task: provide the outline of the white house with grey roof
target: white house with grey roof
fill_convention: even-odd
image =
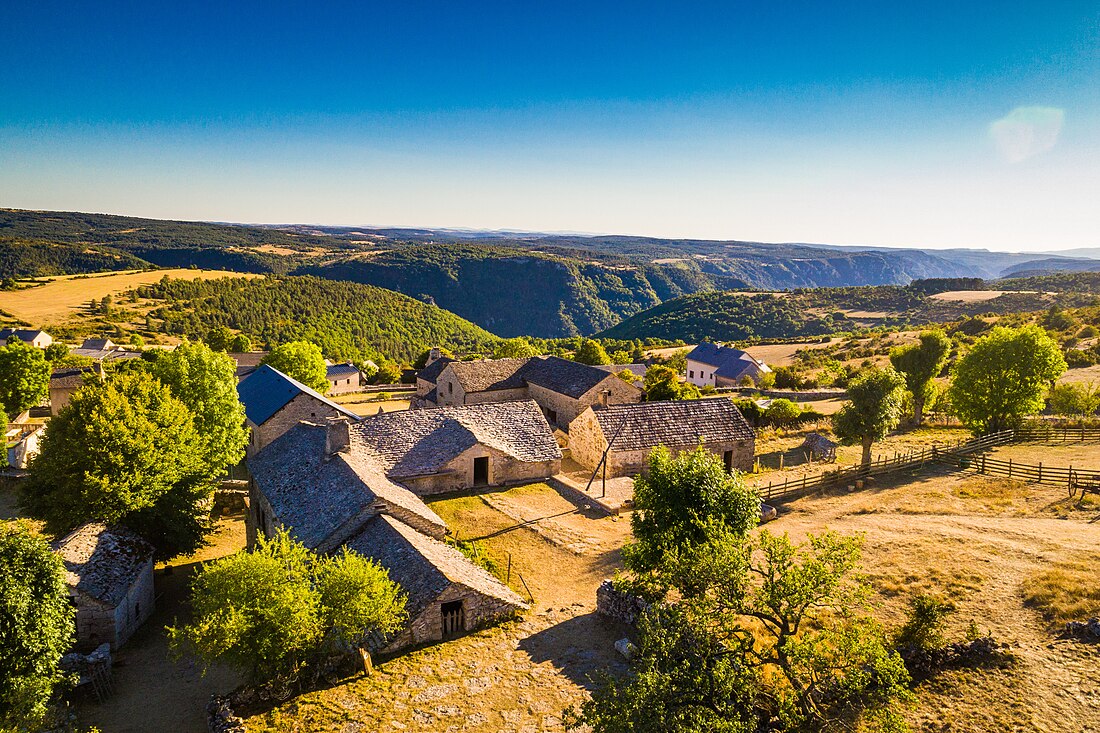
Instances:
[[[248,460],[251,500],[247,528],[249,543],[284,529],[310,549],[325,554],[345,546],[375,559],[408,594],[409,623],[404,631],[383,645],[389,650],[440,639],[472,629],[528,607],[518,595],[442,541],[447,530],[444,522],[416,495],[414,486],[423,491],[427,478],[441,481],[426,485],[433,489],[478,476],[480,451],[536,466],[548,476],[559,468],[561,453],[540,410],[532,403],[513,404],[385,414],[355,423],[341,416],[319,423],[301,422]],[[521,425],[513,443],[499,435],[506,420]]]
[[[695,347],[686,357],[686,381],[700,387],[710,385],[718,387],[727,386],[739,386],[748,377],[755,383],[759,382],[762,376],[772,371],[767,364],[742,350],[726,346],[705,342]]]
[[[602,369],[553,356],[448,362],[436,373],[436,361],[418,374],[418,403],[443,407],[534,399],[551,425],[567,430],[574,419],[589,406],[604,401],[612,404],[635,403],[642,400],[642,389]],[[434,378],[434,384],[427,379],[425,375]]]
[[[44,349],[53,343],[53,338],[43,330],[30,329],[4,328],[0,330],[0,346],[13,337],[32,347]]]
[[[751,471],[755,450],[755,433],[738,409],[727,397],[709,399],[648,402],[588,409],[574,421],[570,434],[570,448],[573,459],[590,470],[597,469],[606,452],[607,476],[637,475],[645,469],[647,458],[654,448],[662,445],[674,452],[691,450],[700,445],[723,458],[727,470]]]
[[[70,598],[76,610],[75,623],[76,649],[89,652],[106,642],[115,650],[122,646],[153,612],[155,603],[153,575],[154,549],[134,533],[121,526],[109,527],[101,523],[89,523],[78,527],[56,543],[54,549],[63,562]]]

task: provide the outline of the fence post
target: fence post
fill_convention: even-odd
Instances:
[[[1012,477],[1012,473],[1013,463],[1011,457],[1008,461],[1008,478],[1011,479]]]
[[[1038,465],[1038,478],[1037,483],[1042,483],[1042,462],[1040,461]]]

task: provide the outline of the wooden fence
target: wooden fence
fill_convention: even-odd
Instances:
[[[1100,441],[1100,423],[1081,424],[1075,425],[1066,424],[1060,425],[1043,421],[1034,421],[1026,424],[1017,431],[1017,440],[1021,442],[1095,442]]]
[[[1006,461],[992,458],[986,455],[982,455],[971,458],[949,455],[941,455],[939,462],[957,466],[964,469],[969,468],[981,474],[1001,476],[1031,483],[1065,486],[1072,493],[1076,487],[1086,485],[1091,486],[1100,485],[1100,471],[1070,467],[1044,466],[1042,462],[1035,464],[1018,463],[1010,459]]]
[[[852,483],[871,477],[907,469],[920,468],[929,463],[953,462],[957,466],[960,458],[997,446],[1013,442],[1015,435],[1013,431],[1003,431],[967,441],[960,441],[953,444],[939,445],[892,456],[879,456],[867,466],[856,466],[829,471],[813,476],[807,475],[797,478],[791,478],[779,483],[757,484],[757,488],[763,501],[788,501],[827,487]]]

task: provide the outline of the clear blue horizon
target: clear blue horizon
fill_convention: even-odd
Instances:
[[[189,220],[589,232],[658,236],[864,245],[1049,250],[1100,246],[1100,8],[1086,2],[904,5],[873,3],[712,3],[682,7],[663,4],[383,4],[197,3],[183,4],[18,2],[0,9],[0,60],[8,72],[0,115],[0,207],[113,213]]]

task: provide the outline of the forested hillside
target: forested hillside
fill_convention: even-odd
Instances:
[[[0,236],[0,278],[53,276],[67,274],[143,268],[150,267],[148,263],[126,252],[99,245],[69,244],[56,242]]]
[[[732,291],[695,294],[669,301],[630,318],[597,335],[604,338],[632,339],[639,338],[681,339],[690,342],[706,339],[721,341],[760,338],[780,338],[814,336],[866,327],[919,325],[948,321],[971,315],[1042,311],[1052,305],[1077,306],[1090,304],[1096,298],[1069,284],[1082,275],[1060,275],[1056,281],[1041,278],[988,283],[969,281],[991,289],[1006,290],[1011,286],[1039,292],[991,292],[988,297],[941,298],[933,295],[951,289],[942,287],[943,281],[917,281],[908,286],[881,286],[807,289],[759,294]],[[1061,282],[1066,289],[1052,296],[1045,293],[1060,291],[1055,282]]]
[[[197,339],[205,336],[213,327],[226,326],[249,335],[258,343],[274,344],[294,340],[307,340],[319,345],[328,357],[338,359],[387,358],[405,362],[434,345],[445,344],[457,352],[489,352],[498,339],[491,333],[447,311],[388,290],[362,284],[329,281],[312,277],[270,277],[257,279],[228,278],[208,281],[167,279],[137,291],[138,296],[165,302],[150,313],[150,324],[166,333]]]
[[[502,336],[531,335],[541,337],[555,337],[594,333],[667,299],[709,288],[710,280],[695,269],[671,265],[647,265],[627,261],[587,261],[558,254],[480,245],[453,244],[417,246],[337,260],[328,264],[304,267],[299,271],[332,279],[349,280],[393,289],[443,307]]]

